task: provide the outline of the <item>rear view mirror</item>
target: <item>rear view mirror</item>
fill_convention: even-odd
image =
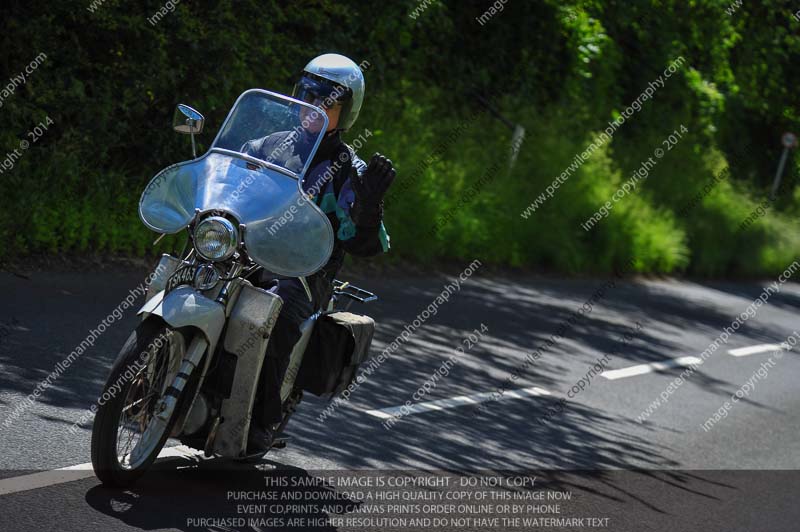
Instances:
[[[193,155],[196,159],[196,147],[194,135],[202,132],[204,124],[204,119],[203,115],[191,107],[184,104],[178,104],[173,115],[173,130],[180,134],[191,134]]]
[[[191,107],[184,104],[177,104],[173,119],[173,130],[182,134],[198,134],[202,132],[204,124],[204,119],[203,115]]]

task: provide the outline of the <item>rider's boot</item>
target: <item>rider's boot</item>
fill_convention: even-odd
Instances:
[[[272,446],[275,436],[274,430],[270,427],[265,428],[254,422],[250,426],[247,443],[247,449],[246,454],[249,455],[265,454]]]

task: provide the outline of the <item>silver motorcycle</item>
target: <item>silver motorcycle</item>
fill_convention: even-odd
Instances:
[[[334,236],[330,221],[302,188],[303,180],[328,124],[322,109],[274,92],[255,89],[244,92],[236,101],[207,154],[169,167],[154,176],[143,192],[138,208],[145,226],[163,235],[188,231],[187,249],[178,256],[163,255],[152,274],[140,322],[121,350],[104,387],[92,430],[91,457],[96,476],[105,484],[122,487],[133,482],[152,465],[170,436],[211,456],[248,460],[247,440],[261,368],[271,332],[283,303],[277,294],[254,285],[249,279],[261,269],[281,277],[299,277],[310,300],[311,292],[305,278],[324,266],[333,252]],[[337,301],[351,300],[366,302],[377,298],[371,293],[337,280],[328,309],[314,314],[301,326],[302,336],[292,351],[281,390],[283,418],[276,431],[275,448],[286,444],[280,436],[306,390],[330,400],[350,384],[359,365],[367,359],[374,329],[372,318],[333,310]],[[191,136],[195,158],[195,136],[203,130],[204,116],[187,105],[176,107],[173,129]],[[284,141],[263,159],[242,152],[247,142],[280,132]]]

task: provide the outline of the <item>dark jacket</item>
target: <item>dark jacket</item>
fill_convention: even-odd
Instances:
[[[320,270],[307,278],[317,308],[324,308],[332,292],[332,282],[343,264],[345,253],[363,257],[373,256],[389,250],[389,238],[382,220],[382,208],[378,209],[379,215],[355,223],[351,215],[356,198],[350,182],[353,177],[363,174],[366,164],[342,141],[339,132],[327,134],[320,144],[302,184],[303,190],[310,194],[316,204],[328,217],[333,227],[335,239],[333,251],[328,263]],[[280,150],[279,146],[291,132],[280,132],[245,143],[241,151],[258,158],[300,170],[305,162],[296,154],[305,150]],[[301,145],[306,140],[301,137],[297,142]]]

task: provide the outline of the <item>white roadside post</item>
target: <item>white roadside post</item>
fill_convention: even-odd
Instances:
[[[512,136],[509,163],[509,172],[513,169],[522,144],[524,141],[526,132],[524,127],[520,124],[515,124],[502,115],[486,98],[479,94],[477,96],[478,102],[482,105],[497,119],[512,131]]]
[[[798,148],[798,139],[796,135],[790,132],[783,133],[781,140],[784,148],[774,180],[770,196],[771,201],[775,200],[777,191],[780,185],[781,178],[783,173],[788,156],[789,150]]]

